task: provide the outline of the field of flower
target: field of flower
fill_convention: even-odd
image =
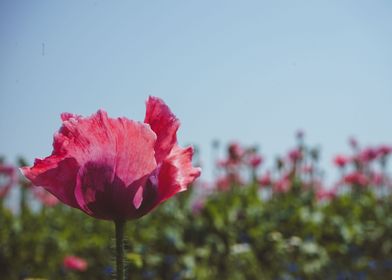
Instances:
[[[236,142],[228,145],[226,157],[216,163],[216,181],[212,183],[197,181],[185,192],[180,193],[143,218],[128,222],[126,229],[125,253],[127,265],[126,274],[131,279],[388,279],[392,273],[392,181],[388,171],[388,159],[392,151],[391,146],[361,147],[354,138],[350,141],[351,153],[346,155],[338,155],[332,160],[341,175],[332,186],[326,186],[319,165],[319,151],[306,145],[303,135],[298,133],[296,146],[287,154],[277,159],[273,167],[269,169],[263,165],[263,157],[255,148],[242,146]],[[0,167],[1,179],[0,224],[0,279],[111,279],[114,269],[114,236],[112,223],[91,218],[79,211],[63,205],[53,196],[41,188],[34,187],[19,174],[17,167],[3,160]],[[19,199],[10,201],[8,197],[14,187],[19,190]],[[18,164],[24,167],[27,163],[20,159]]]

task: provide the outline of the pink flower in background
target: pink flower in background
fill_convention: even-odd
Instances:
[[[386,179],[385,175],[383,173],[377,172],[372,172],[371,177],[371,184],[375,186],[382,186],[384,183]]]
[[[345,174],[344,181],[346,184],[354,185],[367,186],[369,183],[369,181],[367,177],[362,173],[358,171],[354,171],[346,175]]]
[[[259,182],[260,186],[264,187],[271,186],[272,184],[272,180],[271,175],[269,171],[268,171],[260,178]]]
[[[8,165],[0,164],[0,198],[5,197],[11,188],[13,186],[17,183],[18,179],[16,168],[10,165]]]
[[[306,190],[312,190],[325,189],[324,184],[324,182],[319,178],[313,178],[312,180],[306,181],[303,184],[303,189]]]
[[[239,143],[234,142],[229,145],[228,150],[230,160],[234,161],[236,162],[241,160],[245,152],[243,148],[241,147]]]
[[[56,197],[47,191],[43,188],[39,187],[33,189],[33,193],[36,199],[37,198],[44,206],[51,207],[52,207],[56,205],[60,202]]]
[[[63,263],[64,267],[70,270],[80,271],[84,271],[87,270],[88,266],[88,265],[87,261],[79,257],[73,256],[66,256],[63,261]]]
[[[333,162],[337,167],[342,168],[346,166],[350,161],[350,160],[351,159],[346,156],[342,155],[338,155],[334,157]]]
[[[328,201],[333,199],[336,198],[337,194],[337,192],[336,188],[328,189],[322,188],[318,188],[316,192],[316,199],[319,201]]]
[[[225,191],[229,190],[231,184],[230,179],[226,176],[222,177],[221,177],[217,179],[216,184],[218,190],[221,191]]]
[[[239,161],[235,161],[231,159],[227,159],[223,160],[219,160],[217,163],[217,165],[219,168],[230,169],[234,169],[238,167],[240,163]]]
[[[378,155],[378,153],[377,149],[370,147],[368,147],[361,151],[360,155],[359,156],[359,160],[363,163],[368,163],[376,159]]]
[[[262,164],[263,160],[263,158],[259,155],[255,153],[253,153],[249,155],[249,157],[248,161],[250,165],[252,168],[256,168]]]
[[[228,174],[217,179],[216,183],[215,184],[218,190],[221,191],[227,191],[229,190],[231,186],[243,186],[244,184],[244,183],[239,175],[235,173],[231,174]]]
[[[284,176],[284,177],[277,181],[275,183],[273,187],[274,192],[280,193],[284,193],[288,191],[291,187],[291,183],[290,179],[286,176]]]
[[[378,147],[377,152],[379,156],[383,157],[389,155],[392,151],[392,146],[386,145],[382,145]]]
[[[43,159],[36,159],[33,167],[21,168],[26,177],[32,181],[34,185],[42,186],[64,203],[72,207],[77,208],[96,218],[111,220],[122,220],[138,218],[146,214],[158,205],[177,193],[185,190],[200,174],[201,170],[192,166],[193,148],[181,148],[177,143],[176,134],[180,124],[169,108],[160,98],[151,97],[147,100],[145,122],[132,121],[124,117],[118,118],[110,118],[102,109],[88,118],[66,113],[61,114],[63,125],[54,137],[53,150],[51,155]]]
[[[293,162],[295,162],[301,159],[302,159],[302,151],[300,149],[296,148],[294,149],[292,149],[288,154],[288,158]]]

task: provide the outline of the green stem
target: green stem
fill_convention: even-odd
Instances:
[[[115,221],[115,228],[116,248],[116,279],[119,280],[124,280],[124,237],[125,221],[121,220],[117,220],[119,221]]]

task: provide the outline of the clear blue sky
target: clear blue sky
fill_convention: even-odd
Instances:
[[[142,120],[144,115],[144,102],[148,95],[159,96],[166,101],[182,122],[179,137],[181,144],[194,143],[200,146],[205,167],[205,178],[211,177],[210,141],[217,138],[224,142],[235,139],[248,144],[259,144],[270,163],[274,155],[285,152],[293,142],[293,133],[300,127],[307,132],[308,142],[323,147],[323,165],[330,169],[330,159],[336,152],[347,151],[346,139],[353,134],[365,144],[392,143],[392,1],[341,1],[71,1],[40,1],[0,0],[0,154],[5,154],[10,162],[18,155],[24,155],[30,160],[48,155],[51,151],[52,135],[60,126],[59,114],[64,111],[88,115],[100,108],[107,110],[111,116],[122,116]]]

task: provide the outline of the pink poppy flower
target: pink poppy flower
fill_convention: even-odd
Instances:
[[[234,173],[230,174],[228,174],[221,177],[217,179],[216,183],[215,181],[216,189],[219,191],[226,191],[230,190],[230,187],[235,186],[243,186],[244,184],[243,180],[241,178],[238,174]]]
[[[341,168],[345,167],[350,160],[349,158],[343,155],[338,155],[334,157],[333,162],[337,167]]]
[[[253,153],[249,155],[249,159],[248,160],[249,164],[252,168],[256,168],[260,166],[263,162],[263,160],[262,156],[259,155],[255,153]]]
[[[382,186],[387,179],[387,178],[383,173],[377,172],[372,172],[371,177],[371,184],[375,186]]]
[[[358,171],[355,171],[348,174],[344,177],[344,182],[347,184],[354,185],[367,186],[369,183],[369,181],[367,177],[362,173]]]
[[[275,182],[274,186],[273,187],[274,192],[279,193],[285,193],[289,191],[291,187],[291,183],[290,179],[286,176],[284,176],[284,177]]]
[[[240,163],[239,161],[235,161],[229,158],[230,159],[220,160],[217,163],[217,167],[225,169],[234,169],[238,167]]]
[[[271,186],[273,182],[272,181],[271,174],[268,170],[260,179],[259,182],[260,186],[264,187]]]
[[[328,201],[333,199],[336,198],[337,194],[337,190],[336,188],[328,189],[322,188],[318,188],[316,192],[316,199],[319,201]]]
[[[36,159],[33,167],[21,168],[26,177],[32,181],[34,185],[42,186],[64,203],[72,207],[77,208],[95,218],[110,220],[124,220],[138,218],[146,214],[158,205],[177,193],[185,190],[200,175],[201,170],[192,166],[193,149],[178,147],[176,134],[180,124],[169,108],[161,99],[154,97],[149,97],[146,104],[146,114],[144,123],[123,118],[109,118],[106,112],[101,110],[89,117],[83,117],[67,113],[61,115],[63,125],[54,137],[53,150],[51,155],[43,159]]]
[[[296,148],[288,152],[288,158],[293,162],[297,162],[297,161],[302,159],[302,151],[300,149]]]
[[[382,145],[378,147],[377,152],[379,156],[384,157],[390,154],[391,152],[392,154],[392,146],[386,145]]]
[[[234,142],[235,143],[231,143],[228,148],[228,152],[230,160],[234,161],[235,162],[240,161],[245,153],[244,149],[238,143]]]
[[[16,169],[12,166],[0,164],[0,198],[5,197],[11,188],[11,187],[17,183],[18,177],[16,171]]]
[[[88,266],[88,265],[87,261],[79,257],[73,256],[66,256],[63,261],[63,263],[64,267],[70,270],[80,271],[84,271],[87,270]]]
[[[372,161],[376,159],[378,155],[378,153],[377,149],[370,147],[368,147],[361,151],[359,158],[362,163],[367,163]]]
[[[229,190],[231,184],[230,180],[227,176],[223,176],[223,177],[218,178],[216,182],[216,186],[219,191],[225,191]]]

